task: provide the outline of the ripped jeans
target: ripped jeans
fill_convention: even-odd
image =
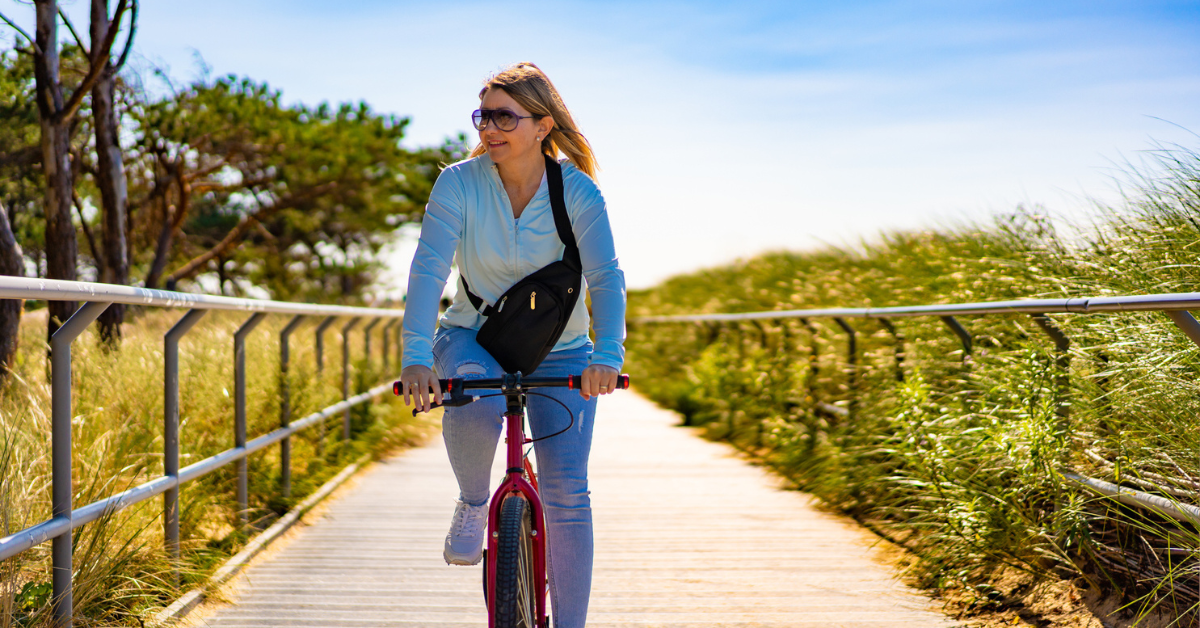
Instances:
[[[584,628],[590,595],[593,553],[592,520],[587,471],[597,399],[585,401],[575,389],[549,388],[537,391],[561,401],[575,417],[574,425],[566,432],[535,444],[540,495],[545,508],[549,539],[549,579],[555,628]],[[471,505],[485,505],[491,497],[489,476],[503,426],[504,398],[493,397],[460,407],[446,407],[443,417],[443,434],[450,460],[460,488],[460,499]],[[476,330],[450,327],[437,331],[432,345],[438,377],[491,378],[503,377],[504,372],[491,355],[475,341]],[[549,435],[566,428],[571,421],[563,407],[547,398],[529,395],[527,405],[528,422],[534,439]],[[592,343],[579,348],[550,353],[531,377],[578,375],[588,366]]]

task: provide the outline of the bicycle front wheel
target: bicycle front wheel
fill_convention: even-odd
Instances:
[[[497,545],[494,626],[498,628],[540,628],[537,624],[536,593],[534,567],[534,552],[532,532],[532,509],[524,496],[515,493],[503,501],[499,518]]]

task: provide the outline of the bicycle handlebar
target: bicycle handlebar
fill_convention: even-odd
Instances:
[[[506,378],[471,379],[455,378],[438,380],[439,386],[443,394],[453,394],[458,391],[472,389],[491,389],[502,390],[506,384]],[[571,389],[577,389],[581,387],[582,379],[581,375],[573,375],[564,377],[523,378],[519,380],[520,389],[551,387],[565,387]],[[629,375],[622,374],[618,376],[617,389],[628,389],[630,382]],[[393,385],[393,393],[398,396],[403,393],[401,381],[395,381]]]

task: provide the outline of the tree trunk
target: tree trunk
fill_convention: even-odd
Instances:
[[[65,107],[60,83],[57,32],[57,0],[35,0],[37,21],[36,40],[41,53],[35,55],[35,74],[41,131],[42,163],[46,180],[45,199],[46,228],[45,235],[45,251],[47,263],[47,275],[48,279],[76,280],[77,252],[76,230],[71,219],[73,179],[70,163],[70,121],[60,114]],[[49,301],[48,337],[75,312],[76,302]]]
[[[17,349],[20,318],[23,304],[23,300],[0,300],[0,383],[4,380],[10,369]],[[23,260],[21,251],[11,230],[7,213],[2,205],[0,208],[0,275],[13,276],[23,276]]]
[[[127,254],[126,214],[128,201],[126,180],[121,150],[118,141],[118,124],[114,103],[116,72],[107,53],[90,59],[92,64],[103,64],[104,68],[91,93],[98,166],[96,180],[101,195],[103,210],[103,262],[98,262],[102,270],[100,282],[123,285],[128,284],[129,264]],[[110,28],[114,27],[109,21],[107,0],[91,0],[91,39],[93,53],[101,52]],[[108,344],[114,344],[120,338],[125,306],[114,302],[99,318],[101,336]]]
[[[222,257],[218,257],[216,267],[218,275],[218,293],[221,295],[226,295],[225,286],[228,279],[226,265],[228,260]],[[235,296],[232,290],[230,290],[229,296]]]
[[[144,286],[149,289],[155,289],[159,287],[159,282],[165,270],[173,240],[176,218],[181,210],[175,205],[170,203],[169,196],[164,196],[161,201],[163,206],[162,217],[162,223],[159,236],[156,242],[155,254],[144,282]]]
[[[166,165],[179,196],[177,204],[171,204],[169,193],[163,195],[161,200],[163,207],[163,223],[156,246],[154,259],[144,282],[146,288],[157,288],[168,263],[175,236],[180,230],[190,208],[191,186],[185,174],[181,163]],[[167,277],[168,290],[173,290],[174,277]]]

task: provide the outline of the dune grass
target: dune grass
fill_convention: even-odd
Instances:
[[[316,425],[292,438],[292,496],[281,496],[279,446],[273,446],[249,458],[250,529],[242,529],[236,506],[236,465],[229,465],[182,487],[180,524],[183,554],[178,584],[163,549],[162,498],[154,498],[74,531],[76,626],[133,626],[203,579],[248,539],[363,453],[380,453],[413,444],[429,429],[389,395],[352,409],[352,441],[341,441],[341,415],[331,419],[326,430]],[[76,508],[162,474],[163,375],[162,338],[181,312],[152,309],[131,312],[118,350],[102,345],[94,329],[87,332],[73,345],[73,425],[75,500]],[[33,317],[23,327],[15,372],[0,392],[0,533],[6,535],[50,518],[50,395],[43,320]],[[234,447],[232,335],[246,315],[211,311],[180,343],[180,404],[181,466]],[[292,335],[289,379],[293,421],[341,400],[341,336],[335,328],[327,331],[323,372],[315,367],[312,324],[305,324]],[[49,547],[47,543],[0,564],[0,628],[49,626]],[[247,430],[250,439],[270,431],[280,424],[279,332],[288,318],[270,315],[247,339]],[[358,393],[392,376],[382,363],[380,329],[374,329],[371,360],[364,359],[362,331],[352,332],[352,392]]]
[[[1030,587],[1064,577],[1098,594],[1122,596],[1134,617],[1168,616],[1187,626],[1200,621],[1200,536],[1195,528],[1093,496],[1062,478],[1068,470],[1195,505],[1200,479],[1200,351],[1161,312],[1050,316],[1073,343],[1065,356],[1031,317],[1022,315],[960,316],[975,339],[970,356],[938,317],[893,320],[902,342],[876,321],[850,320],[858,335],[857,369],[848,366],[846,333],[831,320],[779,320],[750,324],[633,324],[629,335],[627,367],[643,392],[679,411],[713,438],[729,441],[768,462],[803,488],[908,548],[918,559],[910,572],[920,583],[955,596],[967,613],[1011,606]],[[1200,291],[1200,155],[1182,148],[1154,151],[1157,167],[1134,174],[1123,206],[1098,209],[1095,224],[1063,238],[1047,218],[1025,208],[986,224],[915,233],[892,233],[854,250],[832,248],[806,253],[776,253],[670,280],[656,288],[630,295],[630,315],[905,305],[1041,297],[1050,298]]]

